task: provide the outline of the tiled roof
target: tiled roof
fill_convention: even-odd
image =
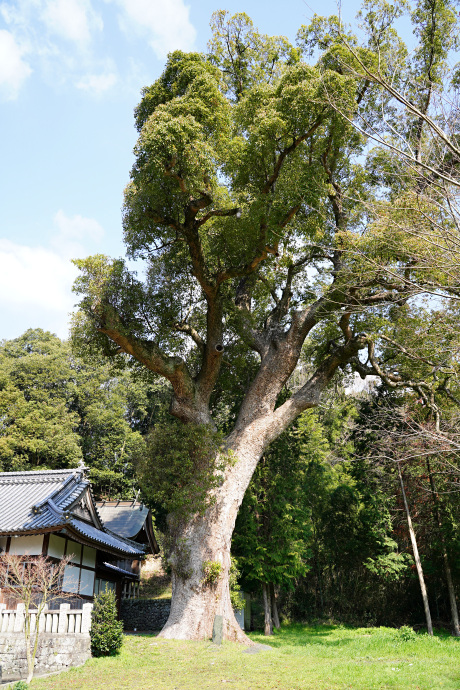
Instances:
[[[108,569],[122,574],[126,576],[129,576],[133,579],[137,579],[138,577],[136,574],[131,571],[128,571],[119,567],[104,561],[103,565]]]
[[[102,531],[83,521],[76,519],[71,519],[70,524],[77,532],[95,542],[98,542],[117,550],[123,550],[127,555],[138,556],[143,555],[145,551],[142,545],[136,543],[115,534],[108,530]]]
[[[0,532],[30,531],[62,524],[63,520],[59,498],[64,493],[64,503],[70,489],[74,493],[82,493],[88,484],[82,477],[82,473],[76,470],[17,472],[6,472],[0,473]],[[54,497],[58,502],[52,501],[51,505],[46,502]],[[33,513],[32,506],[37,506],[37,512]]]
[[[105,526],[113,532],[124,536],[128,538],[134,538],[141,531],[148,516],[149,509],[141,504],[137,504],[133,502],[120,504],[108,504],[104,502],[100,503],[98,501],[97,505],[98,511]]]
[[[148,551],[153,554],[158,554],[160,550],[155,536],[152,524],[152,516],[149,508],[133,500],[134,501],[105,501],[96,503],[98,512],[105,526],[112,532],[123,536],[146,544]]]
[[[87,491],[90,482],[84,477],[84,470],[80,468],[65,470],[49,470],[25,472],[0,472],[0,534],[15,534],[37,532],[65,528],[70,528],[94,543],[104,545],[117,552],[130,556],[139,556],[145,552],[142,546],[104,528],[100,529],[83,521],[72,513],[72,509]]]

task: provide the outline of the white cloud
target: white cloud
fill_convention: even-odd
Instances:
[[[67,337],[69,314],[73,309],[76,299],[71,290],[74,281],[78,274],[78,270],[71,262],[71,258],[85,256],[93,250],[92,245],[100,241],[104,233],[103,228],[96,220],[76,215],[69,217],[61,209],[54,217],[55,232],[48,247],[33,247],[16,243],[6,239],[0,239],[0,339],[16,337],[30,327],[38,326],[56,333],[60,337]]]
[[[98,243],[104,237],[104,231],[102,227],[96,220],[79,215],[75,215],[71,217],[65,215],[63,211],[59,210],[54,217],[54,224],[57,231],[51,239],[51,245],[58,252],[61,257],[80,257],[88,253],[88,249],[84,248],[86,243],[92,244],[93,242]]]
[[[57,88],[71,84],[83,94],[102,96],[113,93],[115,85],[124,94],[133,87],[129,66],[145,59],[145,47],[149,45],[162,62],[167,53],[175,49],[190,50],[194,47],[196,31],[190,20],[190,9],[185,0],[14,0],[0,0],[0,18],[8,29],[3,36],[4,43],[8,37],[9,45],[0,54],[0,90],[3,82],[9,98],[15,98],[22,83],[31,72],[29,64],[33,66],[36,77]],[[150,73],[143,63],[138,71]],[[135,90],[144,83],[135,79]],[[126,36],[119,36],[118,26]],[[27,46],[26,61],[23,46]],[[8,53],[8,60],[4,60],[4,53]]]
[[[159,59],[164,59],[167,53],[176,49],[189,50],[193,48],[196,35],[196,31],[189,19],[189,7],[181,0],[107,0],[111,2],[115,2],[122,10],[119,20],[120,26],[127,34],[134,33],[140,35],[147,35],[150,45]]]
[[[0,303],[4,305],[27,305],[31,307],[40,307],[52,310],[65,310],[69,308],[70,287],[77,273],[77,269],[66,259],[54,252],[42,247],[35,248],[2,239],[0,243]]]
[[[364,393],[369,394],[373,392],[380,381],[379,377],[371,375],[372,376],[368,376],[363,380],[357,372],[354,372],[352,378],[348,381],[348,385],[345,386],[345,393],[348,395],[357,395],[364,392]]]
[[[6,30],[0,30],[0,92],[6,100],[13,100],[17,98],[20,89],[23,83],[32,72],[31,68],[23,58],[24,50],[17,42],[12,34]]]
[[[9,24],[23,25],[27,23],[30,12],[35,4],[32,0],[18,0],[14,5],[7,2],[2,2],[0,5],[0,13],[6,23]]]
[[[95,30],[102,30],[103,24],[101,17],[95,13],[89,0],[46,0],[42,12],[42,19],[50,32],[55,34],[62,38],[74,42],[83,46],[88,44],[91,39],[91,33]]]
[[[75,85],[78,89],[97,95],[101,94],[111,89],[117,82],[118,78],[116,74],[112,72],[97,75],[95,74],[90,74],[86,75],[76,82]]]
[[[75,84],[85,79],[84,75],[97,75],[115,71],[112,64],[108,70],[106,59],[100,55],[101,46],[105,46],[105,41],[94,41],[97,34],[101,34],[104,28],[101,15],[94,10],[90,0],[14,0],[14,2],[4,2],[0,1],[0,18],[9,30],[1,32],[0,51],[0,89],[8,92],[9,99],[15,97],[23,81],[30,74],[31,69],[23,57],[26,45],[28,61],[34,66],[34,72],[56,87],[70,81]],[[100,78],[99,83],[89,84],[86,90],[90,89],[102,91],[104,85]]]

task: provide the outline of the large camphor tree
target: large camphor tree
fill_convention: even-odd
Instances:
[[[389,151],[371,152],[367,137],[354,126],[365,121],[379,127],[381,102],[392,100],[361,68],[391,71],[396,64],[400,78],[410,79],[414,68],[391,25],[398,13],[392,5],[374,3],[363,12],[362,23],[368,37],[365,45],[341,28],[338,19],[316,20],[300,30],[296,48],[283,38],[259,35],[246,15],[214,14],[208,54],[172,52],[161,77],[144,90],[135,114],[139,137],[123,210],[124,235],[129,258],[145,261],[141,279],[121,261],[98,256],[76,262],[82,272],[75,288],[82,296],[72,335],[78,348],[98,348],[112,357],[129,358],[167,380],[172,389],[170,412],[191,435],[184,434],[184,448],[191,450],[185,474],[178,464],[178,482],[171,481],[171,494],[180,489],[182,498],[168,516],[171,537],[168,555],[174,581],[171,613],[161,635],[170,638],[209,638],[216,614],[223,617],[225,638],[243,641],[247,639],[236,623],[230,603],[228,579],[231,540],[237,512],[254,471],[265,449],[306,409],[317,406],[332,377],[345,370],[380,376],[390,387],[413,387],[425,404],[435,405],[438,388],[451,386],[452,358],[439,350],[432,333],[427,336],[423,318],[432,319],[441,299],[452,294],[459,282],[427,262],[428,234],[410,234],[405,228],[429,226],[432,212],[438,224],[451,221],[439,209],[448,202],[439,194],[437,209],[407,207],[400,201],[417,192],[417,169],[400,167],[394,180]],[[442,13],[455,17],[449,4],[432,1],[432,13],[419,4],[413,16],[422,53],[430,50],[440,62],[438,34],[424,30]],[[227,380],[240,391],[240,403],[232,424],[221,425],[222,405],[216,407],[215,396]],[[431,156],[413,114],[403,111],[403,136],[420,141],[420,158]],[[165,456],[180,464],[180,444],[163,432]],[[304,361],[302,383],[286,394],[286,387],[302,355]],[[422,92],[431,76],[417,64],[417,89]],[[434,304],[423,305],[423,293],[439,295]],[[315,52],[315,66],[306,61]],[[444,46],[451,33],[443,31]],[[435,168],[430,183],[437,184]]]

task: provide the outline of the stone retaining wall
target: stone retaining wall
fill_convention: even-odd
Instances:
[[[65,670],[72,666],[83,664],[91,655],[89,634],[68,634],[64,635],[44,632],[40,634],[39,643],[35,665],[35,674],[43,674]],[[3,680],[14,679],[27,676],[27,666],[25,642],[23,633],[11,632],[7,634],[0,634],[0,663]]]
[[[121,602],[120,616],[124,623],[124,627],[125,631],[141,631],[160,630],[164,625],[168,618],[171,604],[170,600],[143,600],[141,599],[135,600],[126,599]]]

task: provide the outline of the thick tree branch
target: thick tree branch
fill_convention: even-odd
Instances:
[[[279,228],[284,228],[296,215],[301,208],[302,205],[299,203],[291,208],[287,213],[284,218],[279,224]]]
[[[349,323],[351,314],[350,310],[343,313],[340,319],[339,324],[340,329],[341,329],[345,339],[345,342],[351,341],[353,334]]]
[[[216,284],[209,274],[207,268],[206,261],[198,230],[195,222],[190,222],[183,228],[183,233],[187,243],[192,264],[193,273],[201,287],[207,299],[214,299],[216,294]]]
[[[261,191],[262,194],[268,194],[277,180],[279,176],[284,161],[293,151],[297,149],[300,144],[307,139],[312,136],[324,120],[324,116],[320,115],[309,129],[302,135],[294,140],[292,144],[281,152],[278,157],[274,166],[273,172],[263,187]]]
[[[169,163],[164,166],[165,169],[164,174],[168,177],[174,178],[178,183],[180,189],[182,193],[186,194],[187,190],[184,179],[178,174],[173,171],[175,165],[177,161],[177,156],[174,156]]]
[[[194,219],[197,213],[201,210],[208,207],[212,202],[212,195],[205,191],[199,190],[202,196],[197,198],[191,198],[187,208],[186,215],[186,223],[193,218]],[[195,224],[198,228],[199,223],[195,222]]]
[[[285,429],[299,414],[307,409],[318,405],[321,394],[332,378],[339,367],[348,363],[352,358],[356,357],[358,352],[366,346],[367,340],[365,335],[359,334],[343,345],[336,347],[332,353],[327,357],[310,378],[291,398],[273,412],[271,425],[274,438],[280,434],[280,428]]]
[[[352,358],[351,358],[349,362],[352,367],[353,371],[355,371],[360,375],[361,379],[365,379],[369,376],[374,376],[375,378],[376,373],[374,369],[366,364],[362,363],[357,356]]]
[[[195,393],[195,385],[184,361],[179,357],[171,357],[162,352],[155,343],[138,338],[131,333],[127,335],[121,318],[113,306],[107,304],[99,304],[97,308],[98,331],[105,334],[120,347],[122,351],[133,357],[151,371],[162,376],[171,382],[175,394],[177,398],[192,400]]]
[[[180,226],[172,217],[166,216],[161,215],[152,209],[145,209],[144,212],[145,216],[150,220],[159,225],[170,227],[178,232],[182,232],[182,228]]]
[[[273,254],[277,255],[277,250],[267,245],[256,254],[251,261],[246,264],[239,267],[232,267],[225,269],[218,274],[216,278],[217,283],[220,284],[230,279],[247,276],[253,273],[259,265],[262,262],[267,258],[269,254]]]
[[[199,333],[191,326],[185,322],[178,322],[174,324],[174,329],[177,331],[182,332],[186,334],[191,337],[202,353],[204,349],[205,344]]]
[[[223,321],[222,304],[218,289],[213,293],[206,294],[207,306],[207,311],[206,342],[202,351],[202,364],[199,372],[195,380],[198,394],[201,400],[204,404],[208,405],[210,397],[219,373],[224,350],[223,341]]]
[[[203,217],[196,221],[196,226],[199,227],[206,223],[210,218],[215,217],[225,217],[238,216],[242,211],[238,208],[234,208],[230,209],[216,209],[209,212]]]
[[[240,332],[242,338],[248,345],[251,349],[258,352],[262,357],[266,349],[266,344],[262,333],[255,330],[251,314],[251,300],[252,284],[254,281],[254,276],[249,276],[241,279],[237,288],[235,300],[235,305],[238,310]],[[276,301],[277,298],[275,292],[273,296]],[[261,276],[257,277],[262,280]]]
[[[275,307],[267,318],[267,329],[276,324],[280,324],[282,320],[288,313],[291,300],[293,294],[292,289],[292,282],[294,278],[308,261],[313,260],[314,252],[310,253],[289,266],[287,272],[286,281],[280,298],[278,298],[276,294],[268,285],[268,281],[264,281],[269,288],[275,303]]]

